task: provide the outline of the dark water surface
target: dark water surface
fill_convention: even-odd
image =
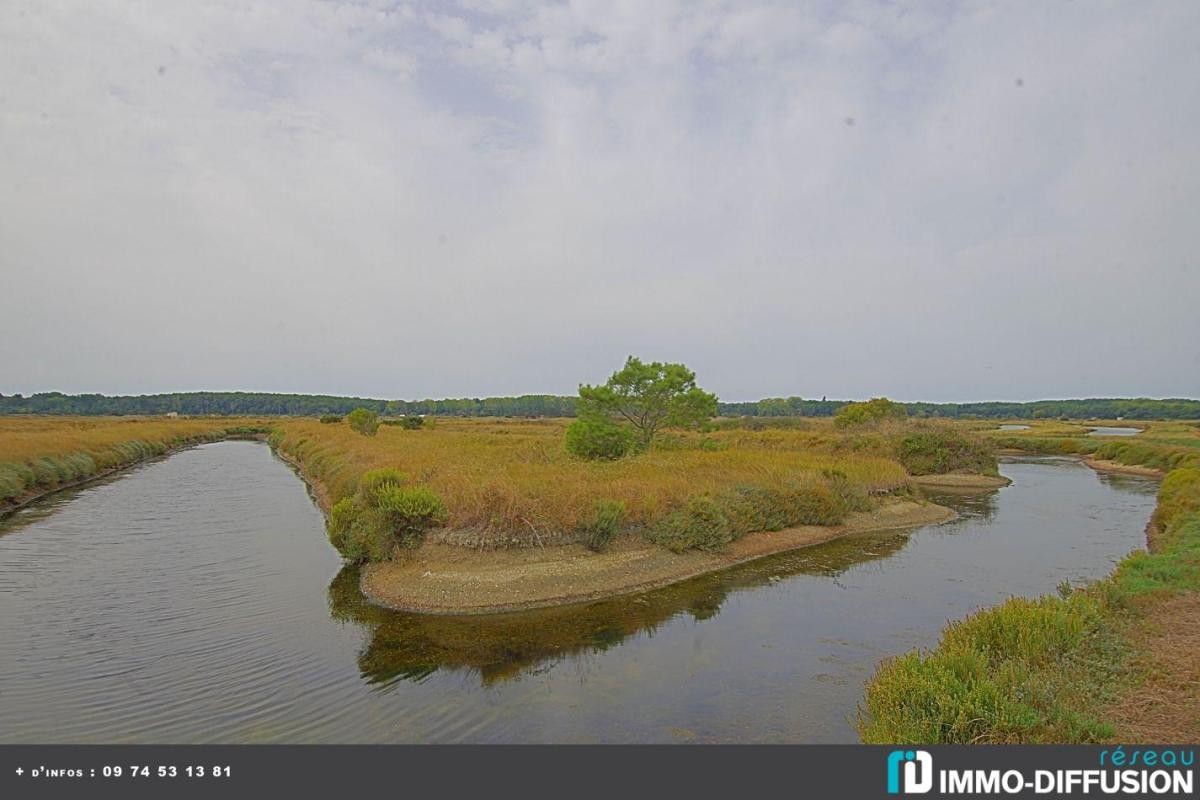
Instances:
[[[956,522],[922,529],[855,536],[642,595],[578,607],[482,618],[427,617],[385,611],[366,604],[324,537],[322,518],[296,476],[261,443],[227,442],[196,447],[38,505],[0,524],[0,742],[424,742],[853,741],[851,717],[877,660],[916,646],[933,645],[944,622],[1014,594],[1048,593],[1062,580],[1082,581],[1102,575],[1123,555],[1141,544],[1157,486],[1150,478],[1100,475],[1070,460],[1013,461],[1001,466],[1014,485],[989,495],[941,498],[963,514]]]

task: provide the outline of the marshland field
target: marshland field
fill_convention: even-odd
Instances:
[[[0,702],[19,725],[5,731],[12,742],[45,736],[58,724],[66,740],[88,740],[125,715],[150,727],[130,729],[130,740],[196,741],[202,730],[162,718],[163,707],[186,696],[228,716],[217,734],[227,741],[773,741],[963,742],[1169,740],[1195,737],[1200,525],[1200,426],[1189,420],[922,418],[878,400],[845,407],[833,416],[720,416],[656,432],[650,444],[613,457],[583,457],[568,443],[578,419],[329,413],[315,416],[0,416],[0,501],[10,513],[0,530],[0,585],[14,595],[39,568],[51,571],[0,616],[0,634],[19,643],[21,620],[64,602],[88,606],[81,619],[118,645],[141,626],[166,625],[161,648],[192,640],[221,684],[239,688],[217,702],[203,684],[180,690],[161,665],[130,664],[155,691],[116,699],[70,724],[45,711],[47,699],[88,669],[70,657]],[[330,683],[301,703],[257,705],[263,684],[234,663],[279,658],[280,647],[306,652]],[[408,727],[354,726],[397,703],[420,709]],[[542,693],[563,692],[597,721],[577,728]],[[789,701],[767,710],[756,687],[787,679]],[[206,635],[166,622],[193,612],[212,619]],[[626,705],[646,712],[632,728],[603,720]],[[255,643],[247,617],[269,622],[277,633]],[[30,645],[27,658],[48,657],[54,634]],[[685,676],[670,689],[646,669]],[[303,686],[317,677],[281,664]],[[478,689],[452,694],[471,674]],[[485,712],[498,696],[511,711]]]

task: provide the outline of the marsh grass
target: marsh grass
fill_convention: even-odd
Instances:
[[[1133,666],[1132,636],[1154,603],[1177,594],[1200,592],[1200,469],[1188,468],[1171,471],[1161,486],[1153,522],[1152,549],[1127,555],[1109,577],[1084,589],[1064,588],[1059,597],[1016,598],[948,625],[937,648],[924,653],[916,651],[883,662],[870,682],[857,720],[861,738],[866,743],[1093,742],[1111,739],[1116,732],[1109,718],[1115,699],[1134,690],[1143,678]]]
[[[1126,437],[1094,437],[1086,435],[1089,427],[1059,423],[1039,423],[1034,421],[1028,431],[993,433],[988,436],[997,447],[1045,455],[1085,455],[1130,466],[1143,466],[1167,472],[1183,468],[1200,467],[1200,429],[1193,422],[1137,422],[1132,425],[1142,428],[1142,433]],[[1130,424],[1123,421],[1091,421],[1088,426],[1098,425],[1121,426]]]
[[[158,418],[0,417],[0,508],[37,493],[57,489],[166,452],[181,446],[235,436],[247,436],[265,432],[267,428],[261,421],[241,418]]]
[[[373,439],[356,435],[345,426],[322,425],[312,420],[283,420],[271,443],[301,463],[305,471],[326,486],[332,503],[353,494],[360,476],[369,469],[394,466],[437,493],[447,505],[447,530],[469,533],[468,542],[484,546],[545,544],[580,541],[600,500],[624,505],[624,530],[648,530],[668,515],[687,508],[693,497],[721,498],[731,487],[752,487],[784,493],[799,485],[834,491],[843,483],[864,496],[902,489],[909,479],[901,465],[883,453],[845,451],[835,445],[841,437],[828,426],[823,430],[716,431],[705,434],[672,434],[669,446],[614,461],[590,461],[570,456],[564,445],[566,420],[442,420],[435,429],[401,430],[382,426]]]

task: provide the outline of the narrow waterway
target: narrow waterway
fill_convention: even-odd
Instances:
[[[986,495],[939,498],[963,516],[943,526],[851,537],[641,595],[584,606],[491,617],[426,617],[382,610],[363,602],[353,570],[344,570],[324,537],[322,517],[295,474],[259,442],[223,442],[187,450],[36,505],[0,523],[0,742],[519,742],[854,741],[852,718],[865,681],[880,658],[935,641],[944,622],[1016,594],[1045,594],[1063,580],[1081,582],[1103,575],[1127,552],[1141,545],[1157,482],[1136,476],[1098,474],[1070,459],[1015,460],[1001,466],[1014,485]]]

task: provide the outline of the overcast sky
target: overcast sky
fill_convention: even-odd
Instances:
[[[1200,397],[1200,2],[860,3],[582,2],[528,5],[515,2],[151,2],[7,0],[0,4],[0,392],[147,392],[216,389],[312,392],[398,398],[573,392],[579,382],[603,381],[630,354],[691,365],[702,385],[730,401],[780,395],[958,400],[1140,395]]]

